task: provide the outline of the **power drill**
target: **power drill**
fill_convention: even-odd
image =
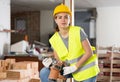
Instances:
[[[65,80],[67,79],[63,76],[62,77],[63,73],[63,70],[64,64],[60,64],[57,62],[58,61],[54,59],[54,63],[55,62],[54,64],[53,62],[50,68],[49,81],[50,82],[57,82],[57,79],[60,75],[64,81]]]

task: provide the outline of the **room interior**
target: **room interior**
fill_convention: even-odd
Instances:
[[[54,22],[52,19],[51,22],[52,20],[51,24],[53,24],[49,26],[51,26],[50,29],[44,25],[42,21],[41,21],[43,17],[41,16],[42,14],[42,10],[43,12],[45,11],[49,13],[49,19],[51,16],[51,20],[52,18],[51,15],[52,11],[56,5],[60,4],[61,3],[65,1],[63,0],[45,0],[47,1],[41,0],[29,0],[31,1],[25,0],[11,0],[11,29],[12,29],[16,30],[15,26],[16,20],[22,20],[26,21],[26,24],[24,26],[26,25],[26,33],[25,30],[21,28],[17,34],[12,33],[11,38],[11,44],[12,44],[24,38],[25,35],[27,34],[29,38],[28,38],[31,44],[32,42],[33,44],[34,40],[35,40],[43,42],[47,44],[48,45],[49,34],[51,34],[53,32]],[[105,7],[114,6],[118,6],[119,0],[113,1],[115,0],[105,0],[107,1],[101,0],[94,0],[90,1],[88,0],[84,0],[78,1],[80,0],[76,0],[74,1],[75,15],[75,25],[82,26],[87,34],[90,41],[93,46],[96,46],[96,38],[95,27],[91,30],[92,26],[90,29],[89,24],[91,21],[96,24],[96,19],[97,15],[96,8],[99,7]],[[87,13],[90,15],[84,16],[82,15],[82,13]],[[32,20],[32,16],[36,22],[38,23],[34,23]],[[46,31],[45,28],[47,28],[51,31],[50,32]],[[82,19],[78,17],[80,15],[82,17],[83,17]],[[82,20],[82,22],[80,23],[76,23],[80,21]],[[17,37],[16,39],[12,38],[14,37]],[[36,28],[36,30],[34,29],[33,31],[33,28]],[[35,34],[31,33],[34,32],[35,32]],[[44,32],[44,33],[41,32],[45,31]],[[19,36],[19,39],[18,37],[16,36]],[[32,24],[30,23],[32,22]],[[79,15],[78,14],[79,12]],[[42,38],[43,37],[45,38]]]
[[[54,31],[54,27],[55,25],[52,16],[52,14],[54,7],[64,1],[65,0],[10,0],[12,1],[7,0],[7,3],[3,0],[0,3],[2,9],[0,9],[1,10],[1,14],[0,15],[1,19],[7,19],[5,20],[0,20],[1,24],[0,23],[0,38],[2,38],[0,46],[1,46],[0,51],[1,59],[5,57],[2,57],[3,54],[8,54],[10,46],[15,43],[24,40],[28,40],[29,44],[33,44],[36,40],[37,42],[38,40],[38,44],[42,44],[40,42],[48,46],[49,44],[48,40],[50,36]],[[109,67],[109,69],[105,69],[105,71],[108,71],[113,70],[113,62],[120,61],[119,54],[120,49],[120,45],[119,40],[120,42],[119,35],[119,30],[120,22],[119,24],[120,15],[119,17],[120,11],[120,0],[74,0],[74,6],[75,10],[74,12],[75,20],[74,24],[80,26],[82,26],[87,34],[90,41],[92,45],[96,47],[98,51],[101,50],[105,50],[105,57],[102,52],[98,52],[96,53],[100,54],[100,64],[102,69],[104,68],[103,61],[105,61],[105,67]],[[26,60],[31,61],[31,60],[35,61],[39,61],[39,59],[35,57],[27,57],[21,56],[17,57],[13,56],[6,56],[5,59],[10,58],[16,58],[17,62]],[[108,77],[110,81],[108,82],[113,82],[112,80],[118,79],[120,81],[118,77],[119,75],[120,77],[120,72],[117,77],[113,77],[112,74],[113,71],[110,72],[111,75]],[[13,30],[16,32],[5,32],[1,31],[2,28]],[[116,57],[118,57],[114,60],[109,60],[111,57],[111,55],[114,55],[117,54]],[[40,60],[39,65],[39,69],[37,70],[40,70],[43,66]],[[118,62],[116,66],[117,68],[117,72],[119,71],[120,65]],[[111,66],[107,65],[109,64],[107,63],[111,61],[114,61],[110,63]],[[101,58],[105,58],[105,60],[102,60],[101,59]],[[110,75],[107,73],[105,73],[105,75]],[[4,46],[7,44],[6,48]],[[6,9],[6,11],[3,10]],[[109,61],[106,60],[108,59]],[[105,77],[100,77],[103,78]]]

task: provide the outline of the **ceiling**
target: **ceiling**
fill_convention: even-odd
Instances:
[[[21,11],[29,11],[32,10],[30,11],[45,10],[53,10],[55,6],[61,3],[62,3],[63,0],[11,0],[11,10],[12,12]],[[108,6],[106,7],[111,6],[120,6],[120,0],[74,0],[75,4],[75,9],[85,9],[92,8],[101,7],[105,7]]]

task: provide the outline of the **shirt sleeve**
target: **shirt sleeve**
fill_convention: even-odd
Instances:
[[[80,31],[81,41],[83,41],[88,38],[88,37],[84,30],[82,28]]]

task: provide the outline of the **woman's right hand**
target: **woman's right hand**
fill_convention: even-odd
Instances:
[[[46,68],[50,68],[49,67],[52,63],[52,58],[48,57],[50,58],[47,58],[43,59],[42,63]]]

